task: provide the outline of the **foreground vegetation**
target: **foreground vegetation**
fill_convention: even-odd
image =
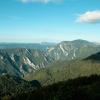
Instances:
[[[29,93],[17,95],[17,96],[12,98],[12,100],[100,100],[100,76],[94,75],[90,76],[92,77],[83,77],[66,81],[61,82],[45,87],[42,88],[36,91]]]
[[[3,99],[13,96],[24,93],[31,92],[41,87],[40,83],[38,81],[34,80],[29,82],[30,81],[26,81],[18,77],[11,76],[7,75],[2,75],[4,76],[0,76],[0,99]]]

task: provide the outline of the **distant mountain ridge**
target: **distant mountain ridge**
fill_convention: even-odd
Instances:
[[[0,43],[0,49],[9,49],[16,48],[20,48],[33,49],[43,49],[44,50],[52,46],[57,45],[54,43],[49,43],[45,42],[47,43],[43,42],[41,43]]]

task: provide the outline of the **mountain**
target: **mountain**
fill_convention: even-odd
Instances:
[[[57,60],[65,60],[65,59],[69,60],[78,59],[79,58],[80,59],[85,58],[91,55],[92,54],[93,54],[100,51],[100,45],[97,45],[94,43],[83,40],[78,39],[80,40],[68,41],[64,41],[60,43],[55,46],[48,49],[48,55],[54,59]]]
[[[6,75],[2,75],[4,76],[0,76],[0,100],[2,99],[4,100],[6,99],[3,99],[4,97],[9,96],[7,97],[11,96],[18,95],[18,94],[31,92],[35,90],[40,88],[41,87],[40,83],[36,80],[30,81],[26,81],[18,77]]]
[[[32,72],[33,73],[38,70],[51,66],[54,63],[58,61],[62,61],[66,60],[66,62],[77,59],[83,59],[95,53],[100,52],[100,45],[97,45],[94,43],[83,40],[76,40],[72,41],[64,41],[58,44],[50,43],[33,44],[6,44],[6,48],[4,43],[3,45],[2,43],[2,48],[0,50],[0,75],[9,74],[15,76],[23,77],[28,74]],[[35,49],[32,49],[33,48]]]

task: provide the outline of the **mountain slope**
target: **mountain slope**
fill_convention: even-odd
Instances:
[[[91,55],[92,54],[100,51],[100,45],[97,45],[94,43],[83,40],[76,40],[72,41],[64,41],[60,43],[55,46],[48,49],[48,55],[54,59],[57,60],[66,60],[64,59],[68,60],[71,60],[79,58],[80,59],[85,58]]]
[[[100,100],[100,76],[94,75],[93,76],[87,77],[83,77],[71,80],[65,81],[60,82],[46,87],[41,88],[41,89],[30,93],[22,94],[18,95],[11,99],[14,100],[12,99],[17,100],[23,100],[21,99],[26,100]]]
[[[27,75],[24,77],[26,80],[30,80],[35,79],[40,81],[42,83],[40,84],[46,85],[56,83],[60,81],[62,81],[75,78],[85,76],[89,76],[95,74],[96,74],[100,75],[100,61],[92,60],[89,59],[85,60],[74,60],[67,62],[69,61],[59,61],[53,64],[49,67],[35,72],[36,73],[31,73]],[[94,55],[100,54],[98,53]]]
[[[35,90],[41,87],[40,83],[38,81],[34,80],[29,82],[30,81],[26,81],[18,77],[11,76],[7,75],[2,75],[4,76],[0,76],[0,99],[3,97],[8,96],[12,96],[17,95],[23,93],[27,93]]]
[[[100,52],[97,53],[92,55],[86,58],[85,60],[91,60],[100,61]]]
[[[7,73],[11,75],[20,76],[22,76],[26,74],[31,72],[32,71],[38,70],[39,69],[45,67],[45,65],[46,65],[52,62],[52,60],[50,57],[48,58],[45,52],[44,54],[44,51],[42,51],[35,49],[21,49],[17,48],[19,49],[0,49],[0,73],[1,75]]]

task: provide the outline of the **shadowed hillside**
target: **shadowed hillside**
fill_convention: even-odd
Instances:
[[[24,94],[19,95],[13,98],[12,100],[14,99],[15,100],[100,100],[100,76],[94,75],[90,77],[84,77],[71,80],[60,82],[56,84],[51,85],[46,87],[41,88],[41,89],[30,93]]]
[[[18,77],[15,77],[7,75],[2,75],[4,76],[0,76],[0,98],[4,98],[8,96],[8,97],[11,96],[17,95],[23,93],[27,93],[35,90],[40,88],[41,87],[40,83],[36,80],[30,81],[26,81]]]
[[[92,55],[86,58],[85,60],[91,60],[100,61],[100,52],[97,53]]]

